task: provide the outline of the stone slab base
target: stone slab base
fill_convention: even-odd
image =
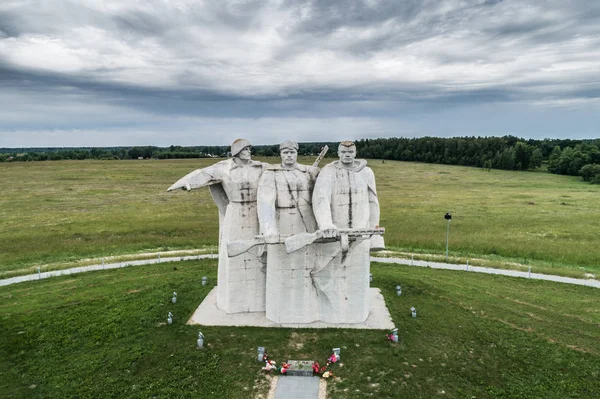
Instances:
[[[186,324],[191,325],[218,326],[245,326],[266,327],[289,328],[336,328],[390,330],[395,327],[390,314],[385,304],[383,296],[378,288],[369,288],[370,302],[370,308],[369,315],[366,321],[362,323],[350,324],[346,324],[342,323],[338,324],[322,322],[319,321],[310,323],[276,323],[267,319],[264,312],[256,312],[229,314],[216,308],[216,301],[217,291],[215,286],[210,292],[196,310]]]

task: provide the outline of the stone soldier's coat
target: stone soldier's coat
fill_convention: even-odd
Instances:
[[[286,169],[279,165],[269,167],[262,175],[258,190],[258,215],[261,233],[267,236],[280,234],[285,236],[315,231],[317,227],[312,208],[312,191],[318,168],[296,164],[294,168]],[[288,255],[283,244],[270,244],[267,251],[266,316],[269,320],[280,323],[308,323],[318,319],[316,291],[310,273],[313,266],[310,254],[312,250],[311,245]]]
[[[235,257],[227,258],[227,243],[238,240],[247,240],[254,239],[259,232],[256,203],[258,183],[261,175],[268,164],[252,161],[247,165],[237,165],[232,158],[208,167],[194,171],[180,179],[174,186],[187,186],[192,189],[210,185],[211,193],[219,209],[219,254],[217,300],[217,307],[229,313],[265,311],[265,298],[266,276],[263,263],[260,257],[254,252],[245,253]]]
[[[379,248],[381,237],[376,236],[371,239],[351,241],[348,252],[344,253],[339,242],[318,244],[316,266],[313,272],[313,277],[319,296],[319,310],[320,320],[333,323],[358,323],[366,320],[369,313],[369,299],[368,295],[369,283],[370,250],[372,241]],[[348,169],[344,168],[339,160],[324,166],[317,178],[313,194],[313,208],[319,229],[342,228],[376,228],[379,223],[379,207],[373,171],[367,166],[366,160],[355,160],[352,167]]]

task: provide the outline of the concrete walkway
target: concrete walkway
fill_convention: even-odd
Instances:
[[[211,255],[209,254],[203,255],[162,257],[157,253],[157,259],[150,259],[131,261],[126,261],[113,263],[90,265],[61,270],[51,271],[32,274],[14,277],[0,280],[0,286],[9,285],[22,282],[44,279],[52,277],[75,274],[84,272],[104,270],[120,268],[125,267],[172,262],[203,259],[210,258],[218,258],[218,255]]]
[[[454,264],[442,263],[426,261],[410,260],[395,258],[387,258],[371,257],[371,262],[402,264],[411,266],[424,267],[428,267],[436,269],[440,269],[462,271],[500,275],[558,282],[600,288],[600,281],[593,279],[580,279],[558,276],[536,273],[490,268],[475,266]]]
[[[274,399],[318,399],[319,397],[320,377],[288,376],[280,376],[277,381]]]
[[[371,262],[389,263],[400,264],[419,267],[427,267],[439,269],[473,272],[543,280],[600,288],[600,281],[592,279],[580,279],[536,273],[481,267],[475,266],[423,261],[392,258],[371,257]],[[4,286],[22,282],[38,280],[51,277],[75,274],[85,272],[112,269],[133,266],[190,260],[204,259],[209,258],[218,258],[218,255],[214,254],[187,256],[174,256],[168,257],[169,253],[161,253],[167,257],[161,257],[156,253],[157,259],[151,259],[104,264],[99,264],[46,272],[14,277],[0,280],[0,286]]]

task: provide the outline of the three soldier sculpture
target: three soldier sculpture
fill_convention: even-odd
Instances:
[[[253,312],[265,312],[268,319],[278,323],[310,323],[316,321],[332,323],[361,323],[369,316],[369,270],[371,249],[383,249],[383,228],[379,228],[379,207],[374,176],[366,161],[356,159],[356,147],[353,142],[341,142],[338,148],[339,159],[319,169],[318,165],[328,148],[325,148],[311,167],[297,163],[298,143],[287,140],[280,144],[281,165],[272,165],[251,160],[251,145],[246,139],[236,139],[231,146],[231,158],[192,172],[177,181],[167,190],[184,189],[189,190],[208,186],[219,211],[219,254],[217,296],[217,307],[228,313]]]

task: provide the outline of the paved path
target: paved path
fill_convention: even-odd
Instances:
[[[75,274],[84,272],[95,271],[119,268],[131,266],[135,266],[179,261],[192,260],[211,258],[218,258],[218,255],[212,255],[208,254],[204,255],[160,257],[157,253],[157,258],[151,259],[132,261],[126,261],[114,263],[100,264],[78,267],[67,269],[38,273],[10,278],[0,280],[0,286],[9,285],[22,282],[38,280],[52,277]]]
[[[600,281],[592,279],[580,279],[558,276],[536,273],[524,272],[509,270],[472,266],[424,261],[400,259],[398,258],[387,258],[371,257],[371,261],[383,263],[388,263],[401,264],[420,267],[428,267],[437,269],[441,269],[463,271],[501,275],[551,281],[600,288]]]
[[[320,377],[280,376],[277,381],[276,389],[274,399],[317,399],[319,396]]]
[[[434,262],[402,259],[396,258],[389,258],[371,257],[371,261],[383,263],[390,263],[421,267],[428,267],[441,269],[474,272],[544,280],[600,288],[600,281],[592,279],[580,279],[535,273],[524,272],[491,268]],[[132,261],[125,261],[116,263],[92,265],[20,276],[0,280],[0,286],[10,285],[21,282],[32,281],[51,277],[67,275],[91,271],[95,271],[125,267],[178,261],[204,259],[209,258],[218,258],[218,255],[214,255],[174,256],[169,257],[167,253],[162,253],[168,257],[158,258],[158,252],[156,259],[151,259]]]

